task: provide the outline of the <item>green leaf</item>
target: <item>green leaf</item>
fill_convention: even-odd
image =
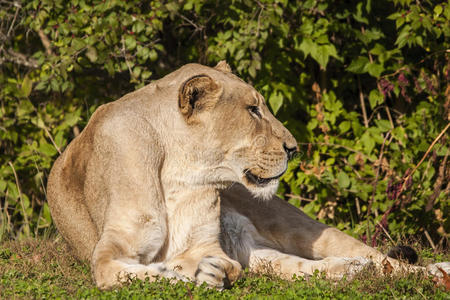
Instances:
[[[350,129],[351,125],[352,124],[348,121],[344,121],[340,123],[339,126],[340,133],[344,133],[348,131]]]
[[[384,97],[382,93],[377,89],[373,89],[370,93],[369,95],[369,99],[370,107],[373,109],[378,105],[383,103],[384,99]]]
[[[67,113],[65,119],[66,124],[70,127],[74,126],[78,121],[80,118],[79,111],[78,111],[71,113]]]
[[[275,92],[274,94],[273,92],[269,98],[269,102],[270,106],[271,107],[274,114],[276,115],[276,114],[281,107],[283,103],[283,96],[280,94],[282,93]]]
[[[20,118],[22,118],[29,115],[30,114],[34,111],[34,107],[32,103],[27,99],[23,99],[22,101],[21,99],[17,108],[17,116]]]
[[[349,187],[350,183],[350,179],[346,173],[342,171],[340,171],[337,176],[338,183],[339,187],[344,189]]]
[[[330,55],[329,54],[330,48],[325,45],[323,46],[318,46],[316,50],[316,51],[311,52],[311,54],[312,58],[316,60],[323,68],[326,68],[329,58]]]
[[[407,25],[405,25],[396,40],[395,45],[398,45],[398,49],[399,48],[405,47],[403,46],[406,45],[406,44],[410,35],[410,31],[411,27]]]
[[[377,126],[381,131],[385,132],[391,129],[392,128],[390,122],[387,120],[375,120],[375,122]]]
[[[5,181],[1,180],[0,181],[0,194],[2,194],[6,188],[7,184]]]
[[[22,83],[21,90],[24,97],[28,97],[30,94],[32,90],[32,82],[28,76],[25,76],[25,77]]]
[[[433,10],[436,16],[438,16],[442,13],[443,9],[441,5],[437,5],[433,8],[435,9]]]
[[[38,150],[45,155],[49,156],[50,157],[54,156],[57,152],[57,151],[53,145],[48,143],[45,143],[45,142],[40,145]]]
[[[378,78],[384,70],[384,67],[380,64],[372,63],[368,65],[367,69],[370,75],[372,75],[374,77]]]
[[[36,85],[35,89],[39,91],[40,90],[42,90],[46,88],[47,86],[47,81],[41,81]]]
[[[316,128],[318,124],[318,120],[314,118],[310,120],[307,125],[307,129],[310,131],[311,131]]]
[[[367,57],[361,56],[352,61],[350,65],[348,66],[346,70],[354,73],[361,74],[366,72],[369,63],[369,59]]]
[[[98,57],[97,54],[97,50],[93,47],[92,46],[88,46],[87,48],[86,55],[89,60],[94,63],[95,62],[96,62]]]
[[[158,56],[157,51],[153,49],[151,49],[149,53],[149,57],[152,62],[157,60]]]
[[[306,57],[312,53],[312,52],[316,52],[318,46],[309,38],[304,38],[299,47],[299,51],[300,50],[304,53],[305,57]]]
[[[151,76],[152,72],[148,71],[143,71],[141,75],[141,78],[145,80],[146,79],[147,79]]]
[[[362,136],[360,140],[360,142],[364,145],[362,146],[366,149],[367,153],[371,153],[373,149],[375,146],[375,142],[371,135],[366,131]]]
[[[72,41],[72,47],[77,51],[81,50],[85,45],[85,44],[82,39],[78,38],[74,38]]]
[[[128,50],[132,50],[136,48],[136,44],[137,44],[134,36],[130,35],[127,35],[125,38],[125,44]]]
[[[137,21],[133,26],[132,28],[135,33],[140,33],[143,29],[144,31],[145,25],[142,21]]]

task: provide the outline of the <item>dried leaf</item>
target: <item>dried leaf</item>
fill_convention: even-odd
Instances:
[[[449,292],[450,290],[450,276],[441,268],[437,266],[438,270],[443,274],[443,277],[441,278],[436,277],[432,280],[435,282],[436,287],[440,287],[443,286],[445,290],[445,291]]]
[[[393,268],[391,264],[386,257],[382,262],[383,268],[383,272],[385,275],[390,274],[393,272]]]

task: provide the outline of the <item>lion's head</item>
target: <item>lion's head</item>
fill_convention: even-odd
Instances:
[[[254,194],[262,198],[267,198],[275,193],[278,186],[278,179],[286,170],[288,161],[297,150],[297,144],[295,139],[291,134],[271,113],[266,105],[264,98],[251,86],[232,74],[230,68],[226,62],[221,62],[214,68],[200,67],[198,73],[185,80],[179,89],[178,102],[179,109],[188,127],[195,129],[196,134],[202,141],[202,149],[198,149],[202,159],[208,164],[210,180],[220,183],[240,182]]]

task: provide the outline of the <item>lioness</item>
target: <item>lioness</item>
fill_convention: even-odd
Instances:
[[[100,106],[92,116],[87,126],[69,145],[53,166],[48,181],[48,201],[54,221],[60,233],[80,258],[91,261],[94,280],[100,288],[109,288],[121,284],[130,277],[154,279],[156,276],[203,282],[217,288],[227,287],[239,277],[243,266],[256,271],[272,270],[285,277],[308,274],[319,268],[334,277],[354,271],[371,261],[379,264],[386,256],[341,232],[309,218],[299,210],[274,195],[278,185],[278,179],[286,170],[288,161],[297,149],[296,141],[286,128],[270,113],[262,96],[251,86],[232,74],[227,62],[221,62],[214,68],[193,64],[185,65],[176,71],[114,102]],[[395,268],[402,265],[391,258],[390,262]]]

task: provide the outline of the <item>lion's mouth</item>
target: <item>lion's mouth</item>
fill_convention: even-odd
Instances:
[[[276,176],[268,178],[263,178],[256,175],[252,173],[251,172],[250,170],[246,169],[244,172],[246,178],[249,182],[254,184],[258,186],[264,186],[271,182],[271,181],[276,180],[281,177],[284,173],[284,172]]]

